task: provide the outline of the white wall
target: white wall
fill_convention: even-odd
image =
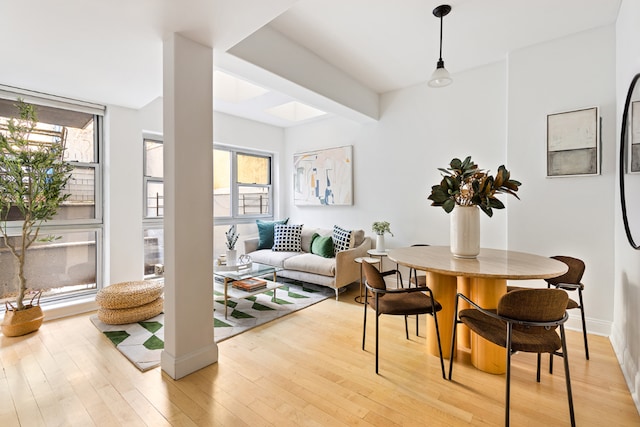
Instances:
[[[105,267],[104,286],[130,280],[140,280],[143,275],[143,260],[144,254],[141,219],[143,214],[142,169],[142,154],[141,131],[138,111],[116,106],[108,106],[105,118],[104,200],[105,246]]]
[[[287,213],[293,222],[329,228],[336,224],[351,228],[363,228],[370,236],[372,222],[382,220],[389,221],[395,237],[386,236],[385,247],[398,247],[417,243],[448,244],[449,217],[441,208],[431,207],[428,198],[431,187],[439,183],[441,178],[437,168],[447,166],[453,157],[463,158],[469,154],[482,167],[495,171],[505,160],[505,122],[506,72],[505,63],[497,63],[469,72],[455,75],[455,84],[437,91],[424,84],[385,94],[381,98],[382,114],[379,123],[360,125],[340,119],[330,119],[287,129],[284,167],[287,171],[287,202],[292,200],[292,159],[295,152],[349,145],[353,145],[354,183],[354,206],[307,207],[289,206]],[[482,215],[482,246],[502,248],[506,245],[503,222],[506,218],[506,211],[497,211],[492,219]]]
[[[615,296],[613,308],[614,317],[611,340],[637,407],[640,412],[640,334],[637,329],[640,323],[640,251],[633,250],[627,241],[620,211],[620,202],[619,189],[616,185],[616,199],[612,207],[615,223],[615,269],[613,278],[615,285]],[[640,28],[637,24],[640,20],[640,2],[633,0],[623,0],[616,26],[616,81],[617,109],[616,113],[617,123],[616,130],[619,144],[619,133],[626,94],[630,83],[634,75],[640,72]],[[634,176],[636,180],[640,177]]]
[[[503,61],[455,75],[453,85],[438,90],[429,88],[424,84],[384,94],[380,122],[370,125],[358,125],[334,119],[288,129],[286,133],[286,155],[289,160],[295,152],[350,144],[354,145],[354,207],[297,207],[290,204],[288,212],[293,222],[330,227],[334,224],[365,229],[370,235],[371,223],[376,220],[388,220],[396,237],[385,237],[386,246],[395,247],[418,243],[448,245],[449,217],[439,208],[431,207],[427,197],[431,186],[440,182],[438,167],[446,167],[452,157],[472,156],[481,168],[495,171],[503,162],[514,178],[521,181],[520,200],[503,194],[508,209],[495,211],[492,219],[481,214],[481,243],[483,247],[506,248],[548,256],[564,254],[583,258],[587,264],[585,301],[589,332],[609,335],[613,317],[614,213],[615,163],[615,28],[608,26],[521,50]],[[591,177],[546,179],[546,114],[598,105],[603,121],[602,175]],[[569,327],[580,328],[579,311],[571,312]],[[291,165],[286,162],[288,183],[287,201],[291,201]],[[543,281],[531,281],[530,285],[543,286]]]
[[[520,190],[522,202],[509,204],[508,239],[509,249],[548,255],[570,255],[581,259],[587,264],[583,280],[588,332],[609,335],[613,314],[614,216],[614,200],[616,152],[615,69],[615,27],[608,26],[531,47],[512,53],[509,58],[508,137],[508,164],[524,184]],[[599,107],[602,119],[601,140],[601,174],[597,176],[546,178],[546,118],[549,114],[595,106]],[[569,327],[578,327],[578,311],[574,309]]]

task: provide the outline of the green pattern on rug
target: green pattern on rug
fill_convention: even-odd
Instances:
[[[125,331],[104,331],[105,335],[111,340],[113,344],[117,346],[126,339],[131,335]]]
[[[303,283],[297,282],[286,285],[277,290],[275,300],[273,291],[269,291],[244,299],[229,299],[227,303],[228,317],[224,318],[224,305],[222,301],[214,301],[214,340],[219,342],[255,327],[304,308],[326,299],[335,292],[331,289]],[[90,317],[92,322],[117,348],[124,355],[142,371],[152,369],[160,364],[160,354],[164,346],[164,313],[153,318],[139,323],[121,325],[108,325],[101,322],[95,314]],[[223,295],[215,290],[213,295],[218,298]]]

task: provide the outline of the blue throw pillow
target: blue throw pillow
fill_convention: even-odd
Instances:
[[[277,224],[287,224],[289,218],[283,220],[273,221],[268,221],[256,220],[258,231],[259,238],[258,249],[271,249],[274,244],[274,226]]]

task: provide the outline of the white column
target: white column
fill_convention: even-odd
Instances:
[[[213,151],[213,102],[212,98],[213,66],[213,50],[177,34],[172,34],[164,40],[163,76],[164,128],[164,192],[165,196],[164,217],[165,249],[165,347],[161,357],[161,369],[176,380],[217,361],[218,353],[213,334],[213,212],[212,201]]]

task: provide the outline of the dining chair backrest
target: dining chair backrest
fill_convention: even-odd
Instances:
[[[362,265],[365,273],[366,281],[369,286],[373,288],[382,290],[386,290],[386,284],[382,275],[372,264],[364,262]]]
[[[581,280],[585,270],[585,264],[582,260],[575,258],[567,256],[552,256],[551,258],[562,262],[566,264],[570,269],[564,274],[555,278],[545,279],[548,283],[554,285],[561,283],[576,284],[576,285],[581,283]]]
[[[537,289],[525,289],[509,292],[502,296],[498,303],[497,314],[501,316],[520,321],[537,322],[550,322],[561,320],[564,316],[566,311],[568,296],[565,291],[558,289],[539,288]],[[513,326],[520,329],[517,324]]]

